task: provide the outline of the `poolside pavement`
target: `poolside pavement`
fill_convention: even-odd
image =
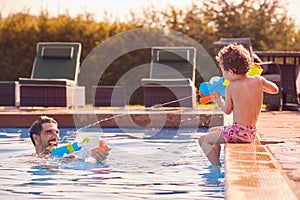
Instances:
[[[257,128],[259,133],[256,142],[251,144],[226,144],[225,149],[226,191],[226,199],[300,199],[300,123],[300,112],[294,111],[269,111],[261,113]]]
[[[260,118],[259,125],[258,123],[259,134],[261,138],[261,142],[266,145],[269,150],[275,158],[280,165],[282,171],[283,171],[287,181],[295,193],[298,199],[300,199],[300,112],[294,111],[284,111],[280,112],[263,112]]]

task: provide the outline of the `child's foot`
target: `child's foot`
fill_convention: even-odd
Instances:
[[[217,165],[210,165],[208,168],[208,169],[213,170],[220,170],[221,166]]]

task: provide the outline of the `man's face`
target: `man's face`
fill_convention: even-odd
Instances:
[[[58,128],[56,124],[49,122],[51,123],[46,123],[42,124],[42,129],[40,135],[38,135],[34,134],[34,136],[36,147],[36,153],[38,154],[48,152],[51,147],[56,146],[58,145],[59,141],[59,132]]]

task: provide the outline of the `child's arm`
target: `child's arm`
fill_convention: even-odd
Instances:
[[[231,87],[227,86],[226,91],[225,102],[223,98],[223,97],[216,98],[214,99],[214,103],[218,104],[218,105],[225,114],[229,114],[231,113],[233,109],[232,96],[229,88]]]
[[[262,80],[263,91],[268,93],[271,94],[276,94],[280,91],[279,90],[278,86],[274,83],[270,81],[269,81],[265,78],[261,76],[260,75],[261,82]]]
[[[230,114],[233,110],[233,105],[232,96],[232,92],[231,92],[232,90],[230,85],[228,85],[226,89],[225,104],[225,106],[224,110],[225,114]]]
[[[222,96],[220,96],[216,98],[213,98],[213,102],[217,104],[224,113],[225,111],[225,102]]]

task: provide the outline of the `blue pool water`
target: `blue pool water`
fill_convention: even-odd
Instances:
[[[81,160],[70,160],[53,158],[44,159],[33,156],[34,150],[28,132],[28,128],[0,128],[0,199],[7,199],[132,199],[224,199],[224,168],[211,168],[205,156],[197,144],[197,139],[201,134],[205,134],[206,129],[190,130],[163,129],[158,131],[154,129],[128,129],[124,130],[116,129],[91,129],[75,134],[75,128],[61,128],[61,144],[71,142],[82,137],[101,134],[102,137],[112,149],[105,165],[98,163],[92,158],[85,161]],[[222,151],[222,161],[224,156]]]

